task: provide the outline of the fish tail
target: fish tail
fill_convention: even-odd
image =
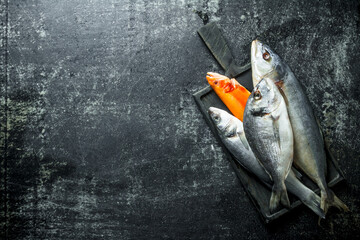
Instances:
[[[320,197],[313,192],[311,191],[303,200],[302,198],[302,202],[314,212],[319,216],[319,219],[325,219],[325,213],[321,207],[321,201]]]
[[[280,202],[286,207],[289,208],[290,206],[290,202],[287,193],[286,187],[284,182],[281,183],[276,185],[274,183],[270,200],[270,211],[272,212],[278,207]]]
[[[350,211],[349,210],[345,203],[344,203],[336,196],[332,190],[328,189],[326,191],[322,190],[321,193],[321,207],[325,213],[326,214],[328,210],[329,207],[333,206],[337,208],[346,212]]]
[[[337,207],[339,209],[344,211],[345,212],[349,212],[350,210],[345,203],[340,200],[335,194],[334,196],[334,202],[333,206]]]

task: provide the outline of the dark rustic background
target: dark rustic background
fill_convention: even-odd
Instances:
[[[359,167],[360,142],[359,137],[360,95],[360,42],[359,1],[281,1],[181,0],[154,1],[136,0],[0,0],[1,36],[0,72],[1,122],[0,233],[3,239],[248,239],[266,238],[287,239],[302,238],[343,239],[360,236]],[[222,71],[195,31],[209,21],[218,21],[239,64],[247,63],[250,58],[250,42],[257,37],[265,41],[286,60],[304,86],[329,142],[348,181],[333,190],[353,210],[347,214],[332,209],[321,226],[317,226],[317,216],[303,206],[272,225],[265,226],[236,177],[220,146],[211,133],[190,95],[208,85],[204,77],[207,71]]]

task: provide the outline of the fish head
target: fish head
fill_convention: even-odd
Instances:
[[[270,113],[279,106],[279,95],[280,93],[272,79],[266,77],[266,78],[261,79],[260,81],[253,90],[248,100],[247,106],[248,105],[249,105],[250,111],[253,115],[257,116],[261,116],[266,115]]]
[[[225,111],[218,108],[212,107],[211,106],[208,110],[208,112],[212,121],[213,121],[217,128],[222,132],[225,130],[230,120],[230,114]]]
[[[242,123],[241,122],[241,121],[236,118],[232,115],[225,111],[218,108],[212,107],[208,108],[208,112],[212,121],[213,121],[220,133],[221,134],[228,138],[236,135],[239,128],[238,127],[238,122]]]
[[[215,91],[219,92],[219,91],[227,93],[233,91],[236,87],[237,83],[235,79],[230,79],[227,77],[218,73],[208,72],[206,78],[207,79],[209,84]]]
[[[258,40],[253,40],[251,48],[251,64],[252,70],[253,86],[255,87],[260,81],[262,79],[266,76],[271,75],[274,80],[279,75],[283,73],[282,61],[278,55],[267,45]]]

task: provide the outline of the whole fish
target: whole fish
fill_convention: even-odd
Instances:
[[[274,83],[271,79],[263,78],[256,86],[253,90],[247,102],[244,113],[244,128],[246,137],[251,148],[258,159],[272,178],[274,183],[270,200],[270,211],[274,210],[279,204],[279,202],[288,207],[290,205],[284,181],[289,173],[293,159],[293,136],[290,121],[287,113],[285,101]]]
[[[248,98],[250,94],[248,90],[237,82],[234,78],[230,79],[227,77],[217,73],[208,72],[206,77],[210,85],[215,92],[232,113],[236,117],[243,121],[243,114],[246,104]]]
[[[294,139],[294,164],[305,172],[319,187],[321,191],[321,206],[326,214],[328,207],[333,206],[348,211],[348,207],[339,199],[335,195],[328,187],[326,181],[325,174],[327,170],[326,160],[326,156],[323,137],[312,109],[309,100],[305,94],[300,84],[287,64],[274,52],[266,45],[257,40],[253,40],[251,50],[251,61],[254,87],[264,77],[271,78],[278,87],[286,101],[287,108],[293,131]]]
[[[216,126],[220,137],[225,146],[231,153],[237,162],[250,172],[254,174],[266,185],[271,188],[273,182],[263,167],[256,158],[251,149],[244,134],[243,124],[240,120],[223,110],[214,107],[210,107],[208,112],[212,120]],[[285,184],[289,192],[290,192],[296,196],[307,206],[319,216],[324,219],[325,215],[320,206],[320,198],[311,190],[299,181],[294,172],[291,169],[289,174],[285,181]]]

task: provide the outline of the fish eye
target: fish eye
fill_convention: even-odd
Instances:
[[[269,60],[270,59],[270,55],[268,51],[266,49],[265,52],[263,54],[263,59],[265,60]]]
[[[254,92],[254,99],[256,100],[260,100],[262,96],[261,95],[260,90],[259,92],[258,90]]]
[[[217,85],[218,83],[218,81],[215,81],[214,84]]]
[[[230,132],[232,133],[228,133],[227,136],[229,138],[231,138],[235,136],[235,132]]]
[[[219,121],[220,119],[221,118],[217,115],[216,115],[213,117],[215,121]]]

